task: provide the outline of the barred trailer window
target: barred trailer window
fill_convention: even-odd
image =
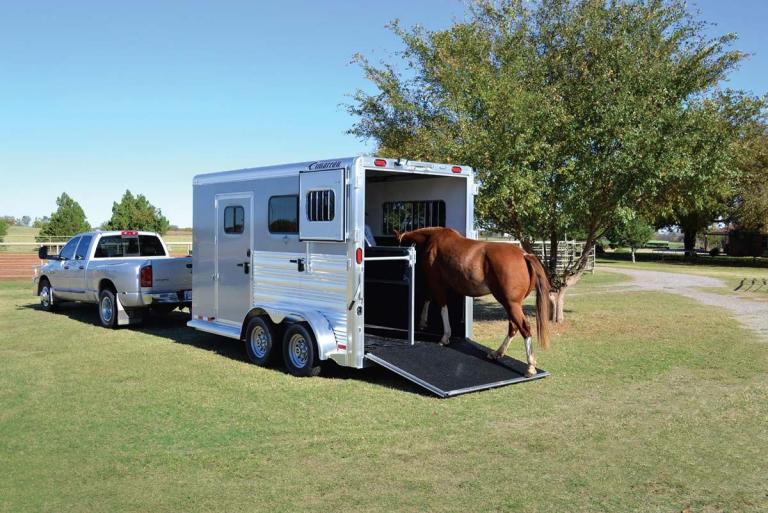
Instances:
[[[392,234],[394,230],[403,231],[409,231],[422,228],[431,227],[445,227],[446,216],[445,203],[443,200],[431,200],[427,201],[405,201],[387,202],[383,204],[383,233],[387,235]]]
[[[307,215],[307,219],[312,222],[321,221],[325,222],[333,220],[335,215],[335,194],[333,190],[327,189],[325,190],[318,190],[307,192],[306,205]]]

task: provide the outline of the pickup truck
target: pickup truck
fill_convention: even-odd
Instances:
[[[76,235],[65,244],[58,255],[48,255],[46,245],[40,248],[39,257],[47,262],[35,269],[33,292],[39,296],[42,309],[52,312],[62,300],[99,304],[99,317],[102,325],[109,328],[140,322],[147,311],[163,314],[178,308],[191,306],[192,292],[192,257],[170,257],[166,245],[157,233],[138,231],[94,231]]]

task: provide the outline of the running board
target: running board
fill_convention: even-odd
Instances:
[[[239,340],[241,335],[240,328],[219,323],[214,321],[213,322],[193,319],[187,322],[187,326],[198,330],[222,336]]]
[[[473,341],[465,339],[453,342],[446,347],[430,342],[418,342],[412,346],[405,344],[386,344],[379,346],[374,346],[366,353],[365,358],[397,374],[442,398],[529,381],[549,376],[548,372],[538,369],[536,374],[530,377],[526,377],[527,364],[510,357],[505,357],[499,361],[487,359],[488,350]]]

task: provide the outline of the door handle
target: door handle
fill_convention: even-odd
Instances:
[[[305,270],[305,259],[303,258],[299,258],[297,259],[293,259],[289,260],[289,262],[298,264],[297,265],[297,271],[300,272],[304,272]]]
[[[79,266],[78,269],[83,270],[84,268],[84,266]]]
[[[250,267],[248,262],[244,262],[236,264],[239,268],[240,267],[244,268],[244,274],[249,274]]]
[[[71,267],[68,266],[64,266],[64,269],[67,270]]]

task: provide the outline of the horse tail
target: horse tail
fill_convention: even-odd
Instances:
[[[537,257],[531,254],[526,254],[524,257],[528,265],[530,274],[535,277],[536,297],[536,314],[537,334],[539,343],[543,349],[547,349],[550,344],[549,322],[550,318],[550,303],[549,299],[550,287],[548,278],[545,269]]]

